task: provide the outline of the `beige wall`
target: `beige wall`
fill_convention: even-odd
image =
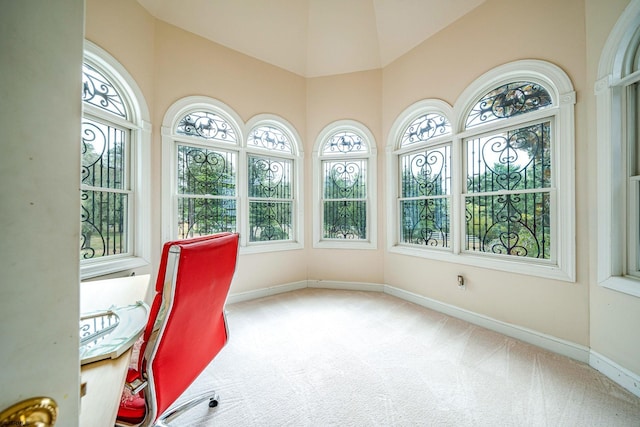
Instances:
[[[633,371],[640,372],[639,335],[626,325],[640,323],[639,301],[594,286],[595,239],[593,223],[595,179],[591,172],[596,168],[593,93],[594,77],[600,50],[626,0],[518,0],[490,0],[382,70],[306,79],[243,55],[154,19],[135,2],[127,0],[109,1],[87,0],[86,37],[111,53],[128,69],[144,92],[151,112],[153,125],[152,170],[153,248],[160,248],[161,169],[160,124],[170,104],[187,95],[206,95],[223,101],[246,120],[259,113],[277,114],[291,122],[303,139],[305,158],[305,250],[241,256],[232,292],[239,292],[308,279],[385,283],[484,315],[595,349]],[[520,59],[542,59],[558,65],[570,76],[577,94],[576,115],[576,187],[577,283],[570,283],[387,253],[385,207],[385,148],[390,127],[399,114],[412,103],[425,98],[439,98],[453,105],[463,90],[480,75],[498,65]],[[378,249],[353,251],[312,249],[312,151],[318,132],[333,120],[354,119],[368,127],[376,139],[378,154]],[[463,274],[467,280],[467,291],[457,290],[456,275]]]
[[[597,253],[595,244],[596,240],[596,199],[594,190],[589,201],[591,218],[590,237],[594,243],[590,252],[590,330],[590,345],[593,351],[605,356],[635,373],[640,373],[640,327],[640,298],[634,297],[607,289],[598,285],[596,279]],[[625,0],[610,0],[606,2],[595,0],[586,0],[587,18],[587,73],[590,91],[586,95],[588,108],[587,115],[588,142],[591,149],[587,162],[590,170],[598,171],[598,160],[596,156],[596,118],[594,89],[602,50],[610,32],[629,1]],[[588,181],[589,188],[595,189],[598,175],[593,173]]]
[[[489,0],[482,5],[423,43],[384,69],[383,90],[383,132],[386,136],[397,115],[414,102],[427,98],[439,98],[453,105],[463,90],[480,75],[498,65],[521,59],[542,59],[560,66],[571,78],[578,97],[576,108],[576,197],[578,249],[577,283],[570,283],[392,254],[387,255],[385,262],[385,283],[503,321],[522,326],[579,344],[589,345],[589,329],[588,274],[586,259],[589,242],[586,213],[588,188],[584,184],[587,176],[586,161],[586,145],[584,92],[593,90],[585,84],[584,4],[582,0],[543,0],[529,1]],[[467,291],[457,290],[457,274],[466,276]]]
[[[384,283],[383,267],[384,245],[383,235],[384,216],[380,215],[384,211],[383,182],[384,176],[382,172],[384,145],[380,127],[381,97],[381,71],[377,70],[333,76],[309,79],[307,85],[307,111],[308,128],[305,151],[308,155],[306,159],[307,175],[306,189],[307,235],[308,259],[308,278],[314,280],[339,280],[357,282]],[[312,163],[311,154],[318,135],[330,123],[345,119],[357,121],[367,127],[375,138],[378,176],[377,184],[378,234],[378,250],[356,250],[312,249],[312,196],[313,192],[312,181]]]

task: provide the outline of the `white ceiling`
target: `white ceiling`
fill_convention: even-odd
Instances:
[[[141,5],[157,18],[235,50],[306,77],[314,77],[382,68],[485,1],[481,0],[137,0]]]

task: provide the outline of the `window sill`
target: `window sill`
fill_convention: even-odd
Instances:
[[[554,264],[531,261],[514,260],[502,258],[499,259],[487,256],[483,256],[467,253],[455,254],[450,251],[433,249],[421,249],[397,245],[389,248],[389,252],[392,253],[460,264],[512,273],[523,274],[550,279],[571,282],[575,282],[574,275]]]
[[[81,262],[80,273],[81,280],[102,276],[136,268],[145,267],[149,265],[149,262],[143,258],[139,257],[125,257],[108,261],[87,262],[83,265]]]
[[[598,284],[605,288],[609,289],[629,295],[640,298],[640,280],[624,276],[611,276]]]
[[[241,246],[239,249],[240,254],[249,254],[262,253],[283,251],[296,250],[303,249],[303,244],[299,242],[295,242],[287,241],[288,242],[272,243],[253,243],[246,246]]]
[[[348,249],[352,250],[356,249],[365,250],[376,250],[377,246],[373,243],[369,241],[362,241],[338,240],[334,241],[326,240],[322,240],[324,241],[314,242],[313,248],[320,249]]]

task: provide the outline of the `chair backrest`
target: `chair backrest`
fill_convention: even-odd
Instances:
[[[224,346],[228,337],[224,312],[224,306],[236,267],[238,247],[238,234],[221,233],[213,235],[164,243],[149,319],[144,334],[137,368],[148,381],[147,398],[147,419],[154,421],[166,411],[207,366]]]

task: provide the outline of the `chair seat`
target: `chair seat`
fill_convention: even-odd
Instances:
[[[144,420],[146,413],[146,407],[144,395],[144,390],[136,394],[133,394],[125,387],[122,394],[117,416],[118,421],[120,421],[131,424],[140,424]],[[126,380],[128,383],[141,376],[136,369],[129,368]]]

